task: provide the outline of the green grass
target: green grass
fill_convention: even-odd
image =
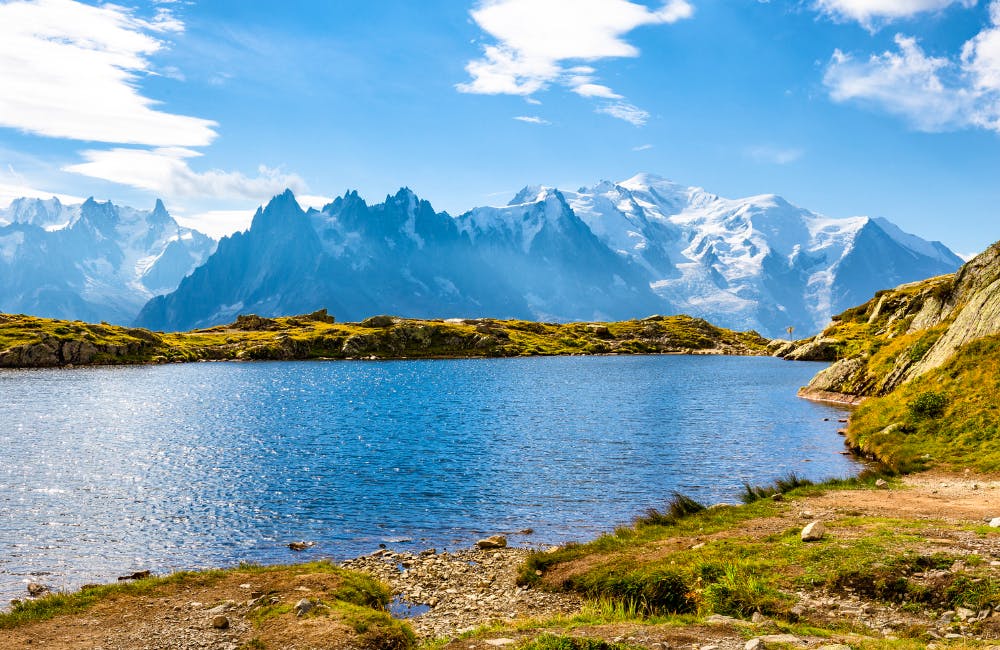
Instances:
[[[848,442],[864,453],[873,455],[898,472],[918,471],[934,466],[956,469],[973,468],[983,472],[1000,472],[1000,370],[1000,336],[991,336],[973,342],[960,349],[948,362],[885,396],[867,400],[852,416],[847,436]]]
[[[641,646],[631,644],[610,642],[599,639],[548,634],[543,634],[518,646],[519,650],[641,650]]]
[[[952,573],[930,585],[917,578],[924,570],[949,567],[963,555],[942,553],[925,556],[914,550],[928,537],[940,534],[940,528],[959,525],[935,521],[845,516],[827,521],[828,537],[820,542],[805,544],[800,540],[801,523],[764,538],[740,532],[743,524],[784,512],[799,498],[829,490],[868,489],[877,474],[855,479],[812,485],[790,477],[777,483],[787,498],[780,502],[764,498],[742,506],[718,507],[693,513],[660,526],[642,520],[593,541],[529,556],[522,568],[519,582],[580,593],[602,605],[600,611],[611,620],[633,615],[648,616],[675,613],[722,614],[746,618],[755,612],[784,617],[797,600],[793,594],[804,589],[852,590],[886,603],[946,608],[961,605],[976,607],[1000,599],[1000,580],[989,575],[989,568],[967,561],[968,570]],[[545,577],[557,567],[564,567],[558,585]]]
[[[741,501],[745,504],[749,504],[759,500],[772,497],[775,495],[781,495],[796,489],[813,485],[812,481],[798,476],[795,472],[790,472],[785,478],[777,479],[774,483],[767,485],[759,485],[755,486],[748,483],[744,483],[744,488],[740,496]]]
[[[650,508],[642,515],[636,518],[634,522],[636,526],[646,526],[653,525],[657,526],[672,525],[684,518],[705,510],[704,505],[678,492],[674,492],[664,511],[654,508]]]

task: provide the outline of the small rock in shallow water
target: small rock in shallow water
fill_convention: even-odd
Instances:
[[[495,535],[475,542],[477,547],[484,550],[506,548],[507,544],[507,539],[502,535]]]
[[[292,542],[288,544],[288,548],[294,551],[303,551],[315,545],[315,542],[298,541],[296,542]]]
[[[31,582],[27,584],[27,590],[30,596],[37,597],[45,594],[50,591],[49,587],[38,583]]]

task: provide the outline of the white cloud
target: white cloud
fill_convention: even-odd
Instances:
[[[151,34],[183,31],[183,25],[167,8],[160,8],[152,20],[140,20],[129,9],[110,4],[95,6],[69,0],[16,0],[0,4],[0,125],[44,136],[90,141],[157,146],[199,146],[209,144],[216,136],[214,121],[157,110],[157,102],[142,95],[137,85],[141,76],[152,71],[148,57],[163,48],[164,43]]]
[[[748,148],[745,153],[749,158],[759,163],[779,165],[785,165],[798,161],[804,154],[803,149],[793,148],[784,148],[765,145]]]
[[[537,116],[516,116],[512,119],[527,123],[539,125],[547,125],[551,124],[549,121]]]
[[[620,99],[623,97],[616,93],[609,87],[599,84],[584,82],[572,87],[572,91],[584,97],[593,97],[609,99]]]
[[[654,145],[648,143],[633,147],[632,150],[638,152],[650,150],[654,148]]]
[[[673,23],[693,15],[693,6],[686,0],[668,0],[656,10],[628,0],[485,0],[470,14],[477,25],[497,41],[483,47],[483,56],[468,63],[466,69],[472,81],[456,85],[460,92],[483,94],[507,94],[529,96],[556,84],[565,86],[583,97],[603,99],[623,99],[608,86],[596,82],[594,67],[574,65],[570,62],[593,62],[604,58],[637,57],[640,51],[623,38],[639,26]],[[643,124],[649,115],[626,102],[601,107],[597,111],[637,124]]]
[[[994,0],[990,8],[992,22],[964,45],[960,55],[951,57],[927,55],[915,38],[899,35],[895,37],[896,49],[862,59],[836,50],[826,70],[824,80],[832,99],[839,102],[856,101],[904,118],[917,129],[925,131],[939,131],[966,128],[983,128],[1000,132],[1000,0]]]
[[[605,114],[628,122],[636,126],[641,126],[645,124],[649,117],[649,113],[646,111],[626,102],[619,102],[598,107],[595,112]]]
[[[166,198],[223,199],[246,199],[262,201],[289,188],[298,193],[306,191],[306,184],[300,177],[263,166],[259,167],[257,176],[249,177],[239,172],[212,170],[201,173],[193,171],[186,160],[202,154],[189,149],[173,147],[149,150],[143,149],[116,148],[109,150],[92,150],[81,152],[87,162],[66,166],[66,171],[123,184],[149,191]]]
[[[922,13],[943,10],[955,4],[968,8],[976,5],[977,0],[816,0],[814,4],[816,9],[836,19],[856,21],[871,29],[879,23],[910,17]]]

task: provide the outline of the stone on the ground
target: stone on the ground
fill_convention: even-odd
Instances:
[[[221,630],[228,629],[230,625],[230,622],[227,616],[223,615],[216,615],[212,620],[212,627]]]
[[[475,542],[477,547],[484,550],[506,548],[507,544],[507,540],[505,536],[501,535],[495,535]]]
[[[767,648],[772,644],[803,645],[807,645],[807,642],[791,634],[775,634],[773,635],[767,635],[759,637],[765,645],[763,647]]]
[[[810,523],[803,528],[801,532],[801,539],[805,542],[819,541],[825,536],[825,526],[821,520],[817,520]]]
[[[308,599],[300,599],[294,607],[297,616],[303,616],[315,608],[315,604]]]
[[[1000,528],[1000,517],[995,517],[989,521],[989,526],[995,528]]]
[[[888,482],[881,478],[876,480],[875,485],[878,488],[884,488],[888,487]]]
[[[705,623],[712,625],[726,625],[743,624],[746,622],[733,617],[717,614],[713,614],[705,619]]]
[[[852,650],[850,646],[842,644],[830,644],[821,646],[816,650]]]
[[[485,644],[496,647],[501,647],[515,644],[517,640],[509,638],[497,638],[495,639],[488,639],[484,641]]]
[[[764,650],[765,646],[763,640],[760,638],[753,638],[746,642],[744,646],[744,650]]]

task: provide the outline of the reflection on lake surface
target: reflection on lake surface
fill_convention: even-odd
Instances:
[[[733,501],[743,481],[761,483],[793,471],[811,478],[849,475],[859,467],[843,455],[836,421],[845,411],[797,399],[795,393],[823,364],[785,362],[769,358],[685,356],[628,356],[377,362],[200,363],[184,365],[0,372],[0,598],[23,597],[28,579],[62,588],[104,580],[139,569],[166,570],[230,565],[242,560],[276,563],[328,555],[340,559],[372,551],[380,543],[402,548],[465,546],[484,534],[534,528],[534,536],[512,538],[512,543],[581,541],[614,527],[679,490],[705,502]],[[292,555],[285,544],[300,539],[318,542],[309,552]]]

